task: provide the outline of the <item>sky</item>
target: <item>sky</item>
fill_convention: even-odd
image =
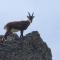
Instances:
[[[0,35],[4,35],[5,32],[4,27],[8,22],[15,21],[26,20],[27,18],[28,12],[30,12],[32,14],[34,11],[34,15],[35,17],[31,24],[25,32],[24,30],[24,35],[27,35],[25,34],[32,32],[33,31],[37,31],[41,34],[40,35],[42,38],[47,44],[51,49],[53,58],[53,60],[59,60],[60,56],[59,57],[60,53],[60,46],[59,48],[60,42],[60,0],[0,0]],[[19,32],[18,33],[19,35]]]

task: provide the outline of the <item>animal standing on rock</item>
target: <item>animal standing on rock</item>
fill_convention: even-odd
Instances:
[[[27,29],[30,24],[30,22],[31,24],[34,17],[33,14],[35,13],[32,13],[32,16],[28,11],[28,15],[27,18],[29,18],[25,21],[19,21],[11,22],[5,25],[4,29],[6,29],[6,33],[5,33],[4,37],[6,40],[8,35],[13,33],[14,32],[20,31],[21,34],[20,37],[23,37],[23,31]]]

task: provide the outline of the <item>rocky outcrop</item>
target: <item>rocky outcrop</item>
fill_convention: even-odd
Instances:
[[[42,39],[40,36],[40,35],[37,31],[33,31],[33,32],[28,34],[22,38],[19,38],[18,35],[14,34],[11,35],[7,37],[7,41],[4,43],[2,44],[4,45],[0,45],[0,60],[52,60],[52,57],[51,50],[47,45]],[[0,40],[2,37],[4,36],[0,36]]]

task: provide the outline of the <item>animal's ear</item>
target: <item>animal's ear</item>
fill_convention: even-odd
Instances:
[[[29,16],[26,17],[29,18]]]
[[[34,15],[33,18],[35,17]]]
[[[34,13],[34,11],[32,14],[33,17]]]

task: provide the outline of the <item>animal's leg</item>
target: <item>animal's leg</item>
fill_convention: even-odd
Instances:
[[[7,39],[7,36],[13,33],[11,32],[9,32],[7,31],[4,36],[5,39]]]
[[[21,33],[20,37],[23,37],[23,30],[21,30]]]

